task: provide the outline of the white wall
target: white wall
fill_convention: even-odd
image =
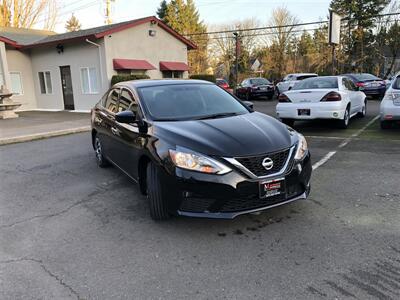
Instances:
[[[113,67],[113,58],[132,59],[142,59],[146,60],[154,66],[157,70],[150,70],[145,73],[153,79],[158,79],[162,78],[162,74],[159,70],[159,61],[166,61],[183,62],[187,64],[187,46],[182,42],[160,27],[153,25],[149,22],[104,37],[106,56],[107,76],[109,81],[116,73]],[[152,37],[149,34],[149,29],[156,30],[156,36]],[[187,78],[189,72],[185,72],[183,77]]]
[[[16,72],[20,73],[22,83],[23,95],[13,95],[11,100],[22,104],[18,110],[26,110],[33,109],[37,107],[37,103],[35,93],[34,83],[32,77],[32,70],[31,61],[29,53],[25,53],[18,50],[13,50],[7,49],[6,52],[8,67],[8,72]],[[8,86],[8,89],[11,90],[11,86]]]
[[[37,102],[37,107],[41,109],[64,109],[64,103],[61,83],[60,66],[70,66],[71,72],[75,109],[76,110],[86,110],[91,109],[109,87],[105,74],[105,65],[100,71],[100,64],[99,51],[97,47],[86,42],[82,41],[74,44],[69,43],[64,45],[64,52],[59,54],[55,46],[35,48],[31,50],[32,68],[32,75],[35,87]],[[97,71],[97,75],[99,90],[97,94],[83,94],[81,82],[81,67],[95,67]],[[37,72],[50,71],[52,83],[53,93],[49,95],[47,94],[41,94],[38,73]],[[101,48],[101,58],[104,62],[104,46],[102,40],[94,42],[100,43]],[[100,81],[103,76],[103,82]]]

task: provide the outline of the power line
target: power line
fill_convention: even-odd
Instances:
[[[184,36],[190,37],[202,35],[221,34],[225,33],[244,32],[250,31],[265,30],[277,29],[295,27],[313,25],[317,25],[326,24],[329,22],[327,21],[318,21],[318,22],[296,23],[298,24],[283,25],[271,26],[259,27],[243,29],[237,29],[227,30],[215,31],[200,33],[193,33],[187,34]],[[400,12],[396,12],[394,13],[390,13],[382,14],[367,18],[361,18],[363,19],[367,19],[380,18],[388,16],[400,15]],[[346,18],[342,18],[343,21],[348,21],[351,19],[347,17]]]

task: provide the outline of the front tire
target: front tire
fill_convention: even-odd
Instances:
[[[344,116],[342,120],[340,120],[338,124],[339,128],[343,129],[347,129],[349,124],[350,118],[350,109],[349,105],[346,109]]]
[[[109,161],[105,158],[103,150],[103,147],[99,137],[96,134],[94,141],[94,147],[96,156],[96,160],[97,164],[100,168],[104,168],[110,165]]]
[[[358,114],[358,117],[363,118],[366,116],[367,112],[367,100],[365,100],[364,103],[364,105],[362,109]]]
[[[147,196],[149,201],[150,215],[153,220],[166,220],[170,218],[168,211],[166,189],[162,183],[160,179],[160,170],[156,167],[154,163],[150,162],[147,166],[146,178],[147,188]]]

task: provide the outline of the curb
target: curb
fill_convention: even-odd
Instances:
[[[80,127],[69,129],[59,130],[55,131],[39,133],[8,138],[0,138],[0,145],[5,145],[9,144],[25,142],[42,139],[60,136],[72,134],[76,133],[87,132],[91,130],[91,126],[82,126],[84,127]]]

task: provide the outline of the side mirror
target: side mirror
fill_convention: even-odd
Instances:
[[[243,102],[249,109],[254,110],[254,106],[253,102],[249,101],[243,101]]]
[[[115,115],[115,120],[120,123],[134,123],[136,120],[136,116],[134,112],[130,110],[127,110],[120,112]]]

